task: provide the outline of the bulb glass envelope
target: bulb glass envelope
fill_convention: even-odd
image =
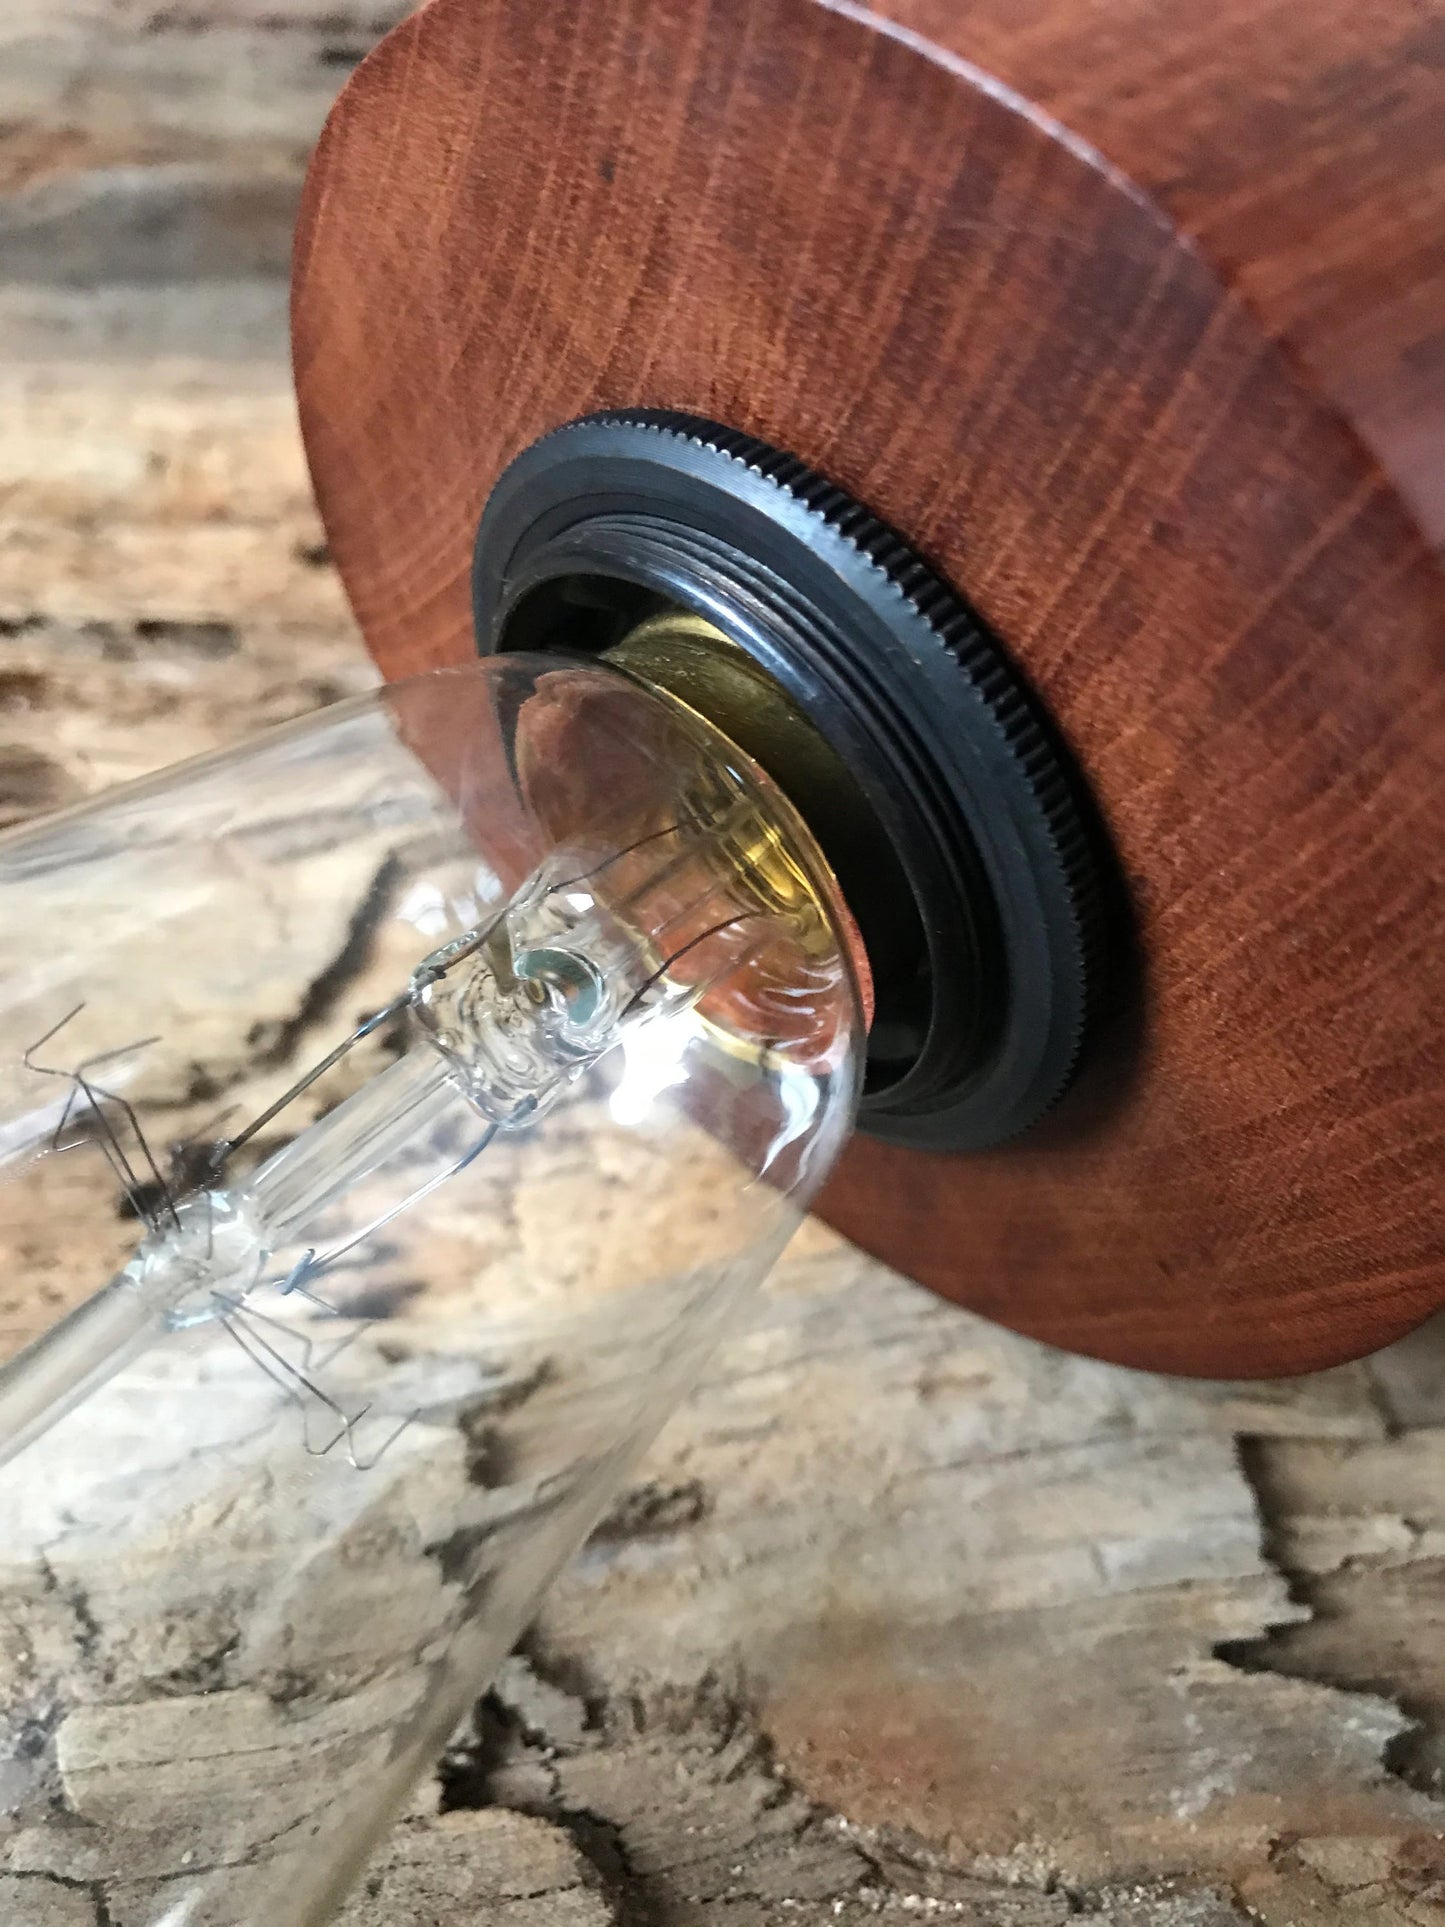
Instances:
[[[763,776],[689,710],[610,667],[507,657],[404,682],[0,838],[0,1206],[23,1262],[5,1293],[10,1362],[0,1370],[0,1787],[0,1888],[43,1894],[42,1874],[106,1889],[112,1916],[136,1923],[302,1923],[328,1918],[385,1823],[438,1752],[737,1308],[785,1243],[851,1126],[861,1025],[841,906],[807,833]]]

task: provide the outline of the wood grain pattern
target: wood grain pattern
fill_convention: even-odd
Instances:
[[[293,338],[303,429],[330,541],[371,649],[390,675],[468,654],[467,559],[481,501],[505,461],[543,430],[592,407],[640,403],[694,409],[794,449],[908,533],[999,627],[1074,744],[1111,824],[1139,916],[1147,972],[1128,1025],[1052,1124],[1009,1150],[971,1160],[919,1157],[856,1141],[827,1201],[831,1219],[871,1252],[1021,1330],[1129,1363],[1235,1375],[1309,1369],[1373,1348],[1445,1300],[1440,1191],[1445,1024],[1440,834],[1445,772],[1442,575],[1411,513],[1348,424],[1154,201],[1051,123],[946,54],[859,13],[813,0],[558,0],[434,0],[358,69],[324,135],[302,205]]]
[[[878,11],[986,69],[1090,142],[1151,194],[1251,307],[1268,335],[1287,346],[1358,429],[1437,543],[1445,542],[1445,12],[1419,0],[1218,0],[1190,7],[1177,0],[1113,0],[1106,6],[995,0],[879,0]]]

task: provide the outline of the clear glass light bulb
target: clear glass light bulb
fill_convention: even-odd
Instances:
[[[112,1883],[135,1923],[313,1922],[328,1917],[373,1841],[531,1614],[540,1588],[587,1530],[806,1208],[852,1121],[861,1022],[843,911],[806,831],[766,780],[692,712],[603,666],[511,657],[404,683],[0,839],[0,1224],[30,1264],[0,1306],[13,1328],[33,1300],[90,1268],[99,1288],[0,1368],[0,1617],[20,1658],[0,1687],[0,1880]],[[87,1632],[68,1663],[56,1663],[58,1602],[83,1598]],[[186,1763],[217,1762],[209,1795]],[[281,1761],[284,1799],[263,1789]]]

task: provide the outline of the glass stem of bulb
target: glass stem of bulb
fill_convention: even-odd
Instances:
[[[662,989],[654,950],[574,878],[559,882],[534,878],[489,926],[465,933],[419,964],[405,993],[387,1008],[403,1025],[404,1054],[271,1155],[243,1182],[209,1185],[161,1202],[134,1255],[111,1283],[0,1373],[0,1465],[22,1450],[132,1359],[162,1328],[177,1331],[218,1320],[294,1394],[332,1404],[297,1360],[279,1349],[254,1301],[260,1291],[334,1312],[320,1288],[342,1259],[465,1169],[503,1130],[527,1127],[565,1086],[620,1039],[622,1028],[679,1001]],[[216,1147],[221,1162],[288,1108],[379,1022],[372,1017],[238,1136]],[[657,876],[671,884],[678,861],[669,856]],[[684,922],[702,907],[687,898]]]

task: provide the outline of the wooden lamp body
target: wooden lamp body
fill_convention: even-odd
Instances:
[[[479,512],[505,464],[547,429],[598,408],[667,407],[719,420],[795,452],[900,529],[993,623],[1071,744],[1106,818],[1137,917],[1141,970],[1124,1010],[1058,1112],[1017,1144],[965,1159],[854,1140],[824,1212],[863,1247],[949,1296],[1038,1337],[1122,1362],[1196,1374],[1271,1374],[1325,1366],[1379,1347],[1445,1303],[1445,676],[1445,587],[1436,544],[1445,536],[1445,31],[1406,0],[1231,0],[1206,10],[1155,0],[1084,9],[1073,0],[892,0],[877,14],[834,0],[432,0],[364,61],[337,105],[312,168],[298,239],[293,330],[302,425],[331,545],[370,648],[389,677],[470,656],[469,563]]]

